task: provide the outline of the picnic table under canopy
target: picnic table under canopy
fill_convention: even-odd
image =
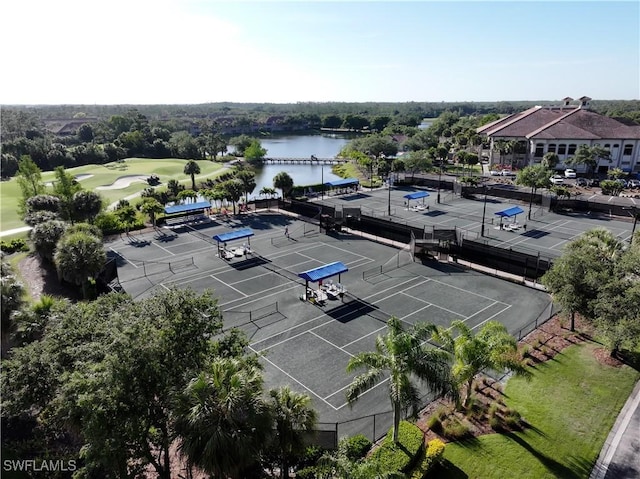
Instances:
[[[340,282],[341,274],[348,271],[347,266],[341,262],[333,262],[316,268],[299,273],[298,276],[305,280],[305,293],[302,298],[306,300],[308,299],[308,292],[310,291],[308,283],[311,282],[318,282],[319,286],[316,297],[321,303],[326,297],[326,293],[321,290],[322,282],[326,279],[336,276],[338,276],[338,282]],[[336,294],[344,294],[344,288],[340,285],[330,289],[335,289]]]
[[[251,253],[250,244],[250,237],[254,235],[254,233],[251,228],[245,228],[241,229],[233,230],[225,233],[217,234],[212,237],[217,243],[219,255],[228,260],[234,256],[243,256],[247,253]],[[242,248],[236,248],[237,251],[228,251],[226,247],[228,242],[247,238],[247,245],[243,244]],[[243,254],[238,254],[240,251]],[[220,246],[222,242],[223,247]]]

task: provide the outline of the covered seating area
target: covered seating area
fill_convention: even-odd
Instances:
[[[328,194],[333,194],[348,193],[353,192],[358,190],[359,180],[355,178],[348,178],[344,179],[336,180],[324,183],[325,190],[328,189]]]
[[[217,256],[226,260],[230,260],[236,257],[245,257],[250,254],[252,254],[250,243],[250,237],[254,235],[254,232],[249,228],[245,228],[215,235],[212,237],[217,243]],[[248,240],[241,245],[231,248],[227,247],[227,243],[233,241],[246,239]]]
[[[499,216],[500,222],[496,229],[512,231],[518,231],[522,226],[517,221],[517,215],[525,212],[523,209],[517,206],[516,206],[495,213],[495,215]],[[513,218],[513,221],[503,224],[503,218]]]
[[[167,218],[164,223],[168,226],[173,226],[173,225],[192,222],[209,220],[208,211],[212,205],[207,201],[198,202],[166,206],[165,205],[164,210],[165,215],[181,215],[175,217]]]
[[[299,277],[305,280],[305,293],[299,298],[304,301],[309,301],[323,306],[328,299],[333,299],[342,298],[346,292],[346,288],[340,283],[341,274],[348,271],[348,267],[341,262],[334,262],[298,274]],[[309,287],[309,282],[317,282],[319,287],[315,290]],[[338,275],[338,281],[337,283],[330,279],[328,279]]]
[[[417,211],[421,211],[428,210],[429,206],[425,204],[425,198],[430,196],[428,192],[424,191],[420,191],[416,192],[410,193],[403,196],[406,200],[406,210]],[[417,200],[422,198],[422,203],[415,204],[412,208],[409,203],[413,200]]]

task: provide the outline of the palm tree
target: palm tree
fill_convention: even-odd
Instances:
[[[572,251],[578,251],[584,248],[588,248],[594,251],[604,261],[612,263],[624,252],[625,246],[623,242],[615,236],[612,232],[605,228],[595,228],[584,233],[575,240],[568,244],[567,248]]]
[[[239,180],[231,179],[233,180],[228,180],[220,184],[220,187],[224,192],[225,199],[231,200],[233,206],[233,210],[234,216],[236,213],[236,204],[241,197],[243,192],[243,187]]]
[[[89,295],[88,284],[104,266],[106,259],[106,254],[101,240],[93,235],[83,232],[76,232],[71,234],[65,234],[60,240],[57,245],[54,260],[58,273],[59,277],[71,283],[82,286],[83,294],[86,299]]]
[[[437,327],[433,334],[432,339],[440,344],[442,348],[453,356],[452,375],[458,387],[466,386],[466,392],[463,407],[467,409],[471,397],[473,380],[481,371],[489,369],[500,371],[507,370],[524,377],[531,377],[531,372],[518,353],[517,341],[507,330],[505,326],[496,321],[489,321],[474,335],[472,330],[462,320],[454,320],[450,328]],[[454,337],[451,331],[457,331],[459,335]]]
[[[193,201],[198,197],[197,193],[193,190],[184,190],[179,192],[176,199],[184,203],[187,200]]]
[[[140,211],[143,213],[148,215],[153,226],[156,227],[156,216],[164,211],[163,206],[155,198],[149,197],[145,197],[142,201],[140,205]]]
[[[540,163],[539,165],[535,165],[527,166],[518,172],[516,180],[516,184],[527,186],[531,187],[528,215],[528,219],[531,219],[531,214],[533,198],[537,189],[545,187],[549,185],[552,172]]]
[[[259,368],[254,364],[235,358],[225,358],[219,357],[214,359],[210,366],[190,382],[178,401],[178,412],[175,425],[177,435],[180,442],[179,448],[181,453],[187,457],[190,463],[217,477],[234,478],[242,478],[242,471],[254,464],[259,453],[269,436],[272,423],[268,407],[261,397],[263,381]]]
[[[272,413],[275,421],[275,435],[273,442],[280,462],[281,478],[289,477],[288,473],[290,461],[304,451],[305,445],[303,441],[305,434],[313,430],[317,422],[317,412],[311,408],[311,401],[308,395],[297,393],[291,390],[287,385],[276,390],[270,391]]]
[[[268,195],[270,200],[276,193],[276,191],[274,188],[268,187],[264,187],[259,191],[259,195],[264,196]]]
[[[196,174],[200,174],[201,170],[197,162],[193,160],[189,160],[186,164],[184,168],[184,175],[190,175],[192,183],[192,190],[196,191],[195,176]]]
[[[555,171],[555,167],[556,167],[560,160],[558,155],[556,153],[552,152],[548,152],[543,156],[542,163],[546,169],[548,169],[552,171]]]
[[[586,145],[580,145],[577,150],[574,156],[566,160],[565,163],[569,165],[577,165],[584,164],[592,177],[600,159],[611,161],[610,151],[602,147],[598,146],[590,147]]]
[[[245,203],[248,203],[248,194],[252,193],[256,186],[256,182],[255,175],[253,172],[246,170],[241,170],[236,175],[236,179],[239,180],[242,185],[242,188],[245,195]]]
[[[274,188],[281,189],[282,193],[283,200],[289,193],[292,189],[294,184],[293,180],[288,173],[284,172],[279,172],[273,179]]]
[[[376,384],[385,373],[389,373],[388,386],[390,399],[393,407],[394,423],[393,442],[398,443],[398,430],[402,410],[408,410],[410,406],[413,414],[417,413],[419,397],[418,388],[411,382],[412,375],[427,384],[432,391],[439,395],[450,393],[455,395],[455,390],[451,388],[449,365],[450,354],[445,351],[428,347],[425,342],[432,334],[434,326],[421,322],[405,332],[399,319],[393,316],[388,320],[386,335],[376,337],[375,351],[359,353],[351,358],[347,366],[347,373],[362,368],[367,368],[366,372],[355,377],[347,390],[347,401],[352,404],[366,391]]]

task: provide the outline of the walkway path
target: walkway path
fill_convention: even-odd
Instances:
[[[640,381],[638,381],[632,393],[625,404],[607,438],[589,479],[636,479],[640,477]]]

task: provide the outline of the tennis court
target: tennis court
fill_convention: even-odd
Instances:
[[[384,382],[368,392],[352,407],[346,407],[345,391],[353,377],[345,372],[349,359],[358,352],[372,350],[376,336],[384,331],[387,319],[394,314],[408,326],[423,320],[445,326],[455,319],[463,320],[473,328],[493,319],[500,321],[514,334],[531,322],[549,313],[549,295],[494,278],[446,265],[413,263],[407,250],[400,250],[345,233],[330,236],[322,234],[311,224],[277,214],[261,214],[241,217],[229,222],[198,225],[197,229],[161,230],[112,241],[107,245],[118,258],[120,283],[133,297],[146,297],[160,288],[188,287],[197,291],[212,290],[222,309],[225,329],[237,326],[247,333],[253,350],[262,356],[266,386],[270,388],[290,384],[293,389],[310,394],[323,422],[336,422],[390,410]],[[338,260],[349,268],[340,280],[348,292],[341,298],[329,300],[322,306],[300,299],[306,284],[297,274]],[[211,236],[242,228],[251,228],[254,234],[249,240],[252,253],[228,261],[217,257],[217,247]]]

